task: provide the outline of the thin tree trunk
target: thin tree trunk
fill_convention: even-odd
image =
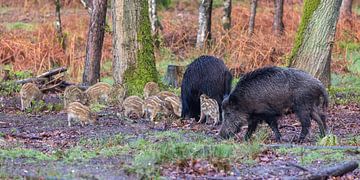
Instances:
[[[196,47],[199,48],[204,48],[206,44],[208,46],[210,45],[209,43],[211,39],[211,23],[212,5],[213,1],[211,0],[202,0],[199,9],[199,27],[197,37]]]
[[[90,20],[88,35],[86,50],[85,64],[84,68],[83,79],[83,83],[86,85],[90,85],[94,84],[100,80],[100,63],[102,55],[102,49],[104,37],[105,29],[105,25],[107,5],[107,0],[93,0],[93,9]]]
[[[151,33],[151,25],[149,17],[148,5],[148,1],[140,0],[112,0],[113,44],[113,77],[116,84],[124,84],[127,89],[129,95],[137,94],[139,95],[142,91],[145,84],[150,81],[158,82],[158,75],[156,70],[154,52],[153,41]]]
[[[283,17],[283,10],[284,0],[274,0],[274,9],[275,9],[273,25],[273,30],[274,34],[278,35],[282,35],[284,30]]]
[[[250,14],[249,25],[248,33],[251,37],[252,33],[253,35],[255,23],[256,12],[257,4],[257,0],[251,0],[250,10]]]
[[[222,20],[223,29],[225,30],[229,30],[231,27],[231,18],[232,4],[232,0],[224,0],[224,14]]]
[[[157,15],[157,4],[156,0],[148,0],[149,8],[149,14],[151,26],[152,34],[153,38],[155,42],[154,43],[157,48],[159,48],[160,44],[159,35],[160,30],[162,30],[162,27]]]
[[[57,38],[63,50],[65,50],[66,46],[64,36],[62,30],[61,13],[61,7],[60,0],[55,0],[56,12],[55,11],[56,19],[55,26],[57,34]]]
[[[344,16],[351,16],[352,14],[352,8],[353,0],[343,0],[341,8],[341,14]]]
[[[331,54],[339,13],[342,0],[319,0],[318,3],[313,3],[312,0],[304,0],[304,11],[303,16],[308,16],[302,18],[295,42],[295,45],[292,52],[292,57],[290,65],[293,67],[304,70],[308,72],[315,77],[321,80],[326,86],[330,86],[330,72]]]

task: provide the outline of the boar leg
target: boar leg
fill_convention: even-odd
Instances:
[[[319,113],[317,108],[313,108],[315,109],[311,112],[311,118],[315,120],[317,123],[319,127],[320,132],[320,136],[323,137],[325,136],[326,126],[325,121],[322,120],[324,119],[320,117]],[[323,117],[325,117],[324,115]]]
[[[268,117],[265,120],[265,122],[269,125],[273,132],[274,132],[276,141],[279,142],[281,141],[281,135],[278,128],[277,118],[272,116]]]
[[[311,117],[309,110],[298,110],[297,112],[296,110],[296,115],[297,115],[301,123],[302,128],[299,139],[299,142],[302,142],[305,138],[308,133],[309,133],[309,129],[311,125],[310,118],[311,120],[310,116]]]
[[[248,120],[248,127],[245,137],[245,141],[248,141],[251,137],[252,133],[256,130],[258,124],[258,120],[256,119],[251,118],[251,119]]]

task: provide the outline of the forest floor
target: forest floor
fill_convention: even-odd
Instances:
[[[213,178],[237,179],[274,178],[284,179],[304,176],[310,172],[317,171],[332,165],[350,160],[354,160],[360,162],[360,105],[352,103],[345,105],[333,105],[329,108],[327,123],[331,133],[338,137],[340,145],[359,147],[357,150],[333,150],[329,149],[311,150],[298,147],[290,148],[285,147],[276,149],[263,146],[275,143],[273,134],[267,125],[262,126],[253,136],[253,142],[243,142],[244,128],[234,140],[221,140],[216,134],[219,127],[187,121],[161,122],[156,124],[143,120],[131,120],[118,117],[119,110],[115,107],[108,107],[100,111],[101,116],[97,125],[81,127],[78,123],[68,128],[66,115],[63,111],[23,112],[19,110],[19,97],[0,97],[0,157],[0,178],[25,178],[94,179],[136,179],[143,177],[192,178],[198,179]],[[294,144],[301,129],[300,125],[292,114],[279,120],[280,130],[283,136],[282,143],[289,143]],[[310,133],[304,143],[297,145],[306,146],[316,145],[318,141],[318,130],[316,123],[312,123]],[[61,103],[61,99],[56,95],[48,95],[45,101],[47,105]],[[346,175],[341,179],[358,179],[360,175],[360,168]],[[309,171],[300,170],[296,165],[306,167]]]

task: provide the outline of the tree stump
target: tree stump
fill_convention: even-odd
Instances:
[[[185,72],[186,66],[168,65],[167,70],[166,76],[165,77],[165,81],[166,85],[177,88],[181,87],[182,80],[184,72]]]

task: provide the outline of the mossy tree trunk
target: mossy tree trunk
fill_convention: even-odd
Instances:
[[[250,9],[249,27],[248,32],[249,36],[251,36],[253,34],[254,30],[255,22],[256,12],[257,4],[257,0],[251,0]]]
[[[222,19],[222,21],[223,29],[228,30],[231,28],[231,18],[232,4],[232,0],[224,0],[224,7],[223,9],[224,13]]]
[[[148,1],[144,0],[112,0],[113,33],[113,77],[116,84],[124,84],[127,89],[129,95],[138,95],[142,94],[142,91],[145,84],[150,81],[158,82],[158,73],[156,70],[152,35],[148,9]]]
[[[83,81],[84,85],[92,85],[96,83],[100,80],[100,63],[102,55],[102,51],[105,29],[105,25],[107,5],[107,0],[93,0],[93,9],[91,14],[88,35],[86,48],[85,67],[84,65]]]
[[[330,73],[331,53],[334,40],[339,13],[342,0],[304,0],[303,14],[296,37],[290,60],[290,66],[293,67],[304,70],[322,81],[326,86],[330,86]]]
[[[274,0],[274,9],[275,9],[273,25],[273,31],[275,35],[282,35],[284,30],[283,15],[283,10],[284,0]]]
[[[199,27],[197,37],[196,47],[199,48],[204,48],[207,44],[207,46],[210,45],[211,35],[211,23],[212,7],[213,1],[211,0],[201,0],[200,6],[199,9]]]

